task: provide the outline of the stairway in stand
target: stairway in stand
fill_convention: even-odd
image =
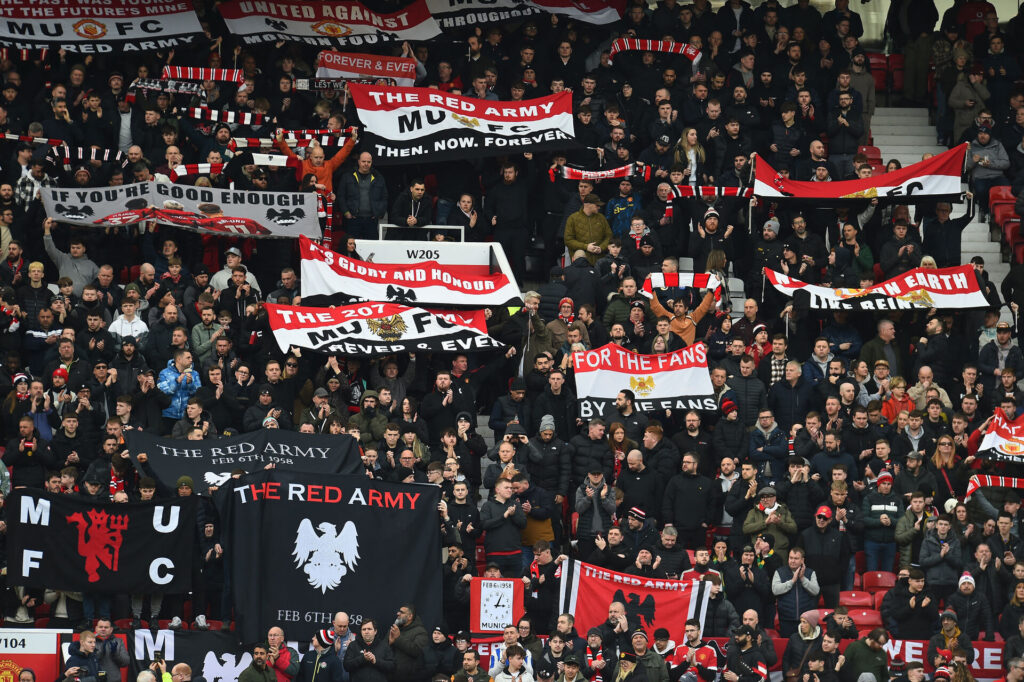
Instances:
[[[877,108],[871,122],[873,142],[881,151],[883,163],[895,158],[904,166],[920,161],[923,154],[930,152],[936,154],[946,151],[946,147],[936,144],[935,126],[929,124],[928,113],[925,108]],[[976,217],[962,232],[962,263],[969,263],[971,258],[977,255],[984,258],[989,278],[998,287],[1009,270],[1009,263],[1003,260],[1000,241],[992,239],[992,230],[987,222],[983,223]],[[953,205],[952,218],[963,216],[967,209],[967,203]],[[1003,319],[1010,319],[1009,310],[1004,308]]]

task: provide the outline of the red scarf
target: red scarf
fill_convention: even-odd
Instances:
[[[587,666],[594,670],[593,663],[597,661],[603,661],[603,651],[599,648],[596,654],[592,653],[591,647],[587,645],[586,650]],[[603,678],[600,670],[595,670],[594,675],[589,679],[593,682],[602,682]]]

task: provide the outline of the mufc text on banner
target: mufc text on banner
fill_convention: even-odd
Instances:
[[[894,310],[920,308],[953,309],[988,307],[988,302],[981,290],[974,268],[970,264],[948,268],[916,268],[894,278],[865,289],[833,288],[805,283],[773,270],[765,268],[764,272],[768,282],[785,295],[795,297],[799,303],[799,297],[807,296],[809,300],[808,307],[812,309],[857,310]]]
[[[425,0],[416,0],[394,13],[379,13],[358,2],[329,1],[310,3],[297,0],[229,0],[218,7],[229,32],[248,44],[286,40],[322,47],[370,45],[393,41],[411,41],[428,40],[441,34],[440,27],[431,16]]]
[[[912,203],[916,201],[932,201],[957,199],[961,192],[961,178],[968,144],[962,144],[948,151],[925,160],[878,176],[860,179],[824,182],[800,181],[784,178],[758,155],[755,160],[755,172],[754,193],[756,197],[772,200],[827,200],[831,201],[877,199],[883,203]]]
[[[1002,408],[997,407],[994,411],[992,420],[979,448],[979,454],[986,455],[990,459],[1013,462],[1024,462],[1024,416],[1009,420]]]
[[[102,3],[85,3],[78,0],[48,0],[44,3],[33,0],[7,0],[0,15],[0,45],[25,49],[55,48],[74,53],[90,54],[150,51],[191,45],[203,31],[190,0],[142,3],[125,0],[106,0]]]
[[[481,307],[521,303],[520,292],[508,276],[501,273],[491,275],[484,267],[444,265],[436,261],[424,261],[405,264],[381,264],[355,260],[323,248],[309,239],[300,238],[302,295],[304,300],[311,296],[342,296],[370,301]]]
[[[590,628],[600,626],[608,620],[608,605],[614,601],[624,604],[628,621],[640,625],[647,633],[652,633],[658,628],[665,628],[672,632],[682,632],[686,619],[697,618],[703,627],[711,587],[706,581],[686,581],[652,578],[621,573],[575,560],[564,562],[559,597],[559,613],[572,613],[575,617],[577,630],[587,632]]]
[[[356,53],[345,53],[329,50],[319,52],[316,79],[339,79],[350,80],[381,79],[399,86],[410,87],[414,85],[416,78],[416,60],[411,58],[395,57]]]
[[[292,238],[303,236],[319,238],[321,234],[317,213],[316,194],[309,192],[265,192],[197,187],[151,181],[120,186],[89,189],[47,187],[42,189],[42,200],[48,216],[60,222],[86,226],[107,227],[148,221],[200,232],[247,237]]]
[[[706,346],[700,343],[670,353],[656,354],[639,354],[610,343],[596,349],[574,352],[573,359],[580,416],[585,419],[614,413],[616,397],[620,391],[628,389],[636,395],[636,409],[643,411],[666,410],[717,409],[708,372]]]
[[[471,352],[504,348],[503,344],[487,334],[484,311],[447,312],[433,311],[397,304],[368,302],[333,308],[316,308],[266,304],[269,322],[279,347],[285,353],[293,346],[303,349],[329,353],[364,356],[397,353],[435,352]]]
[[[424,623],[441,622],[442,569],[439,513],[440,487],[424,485],[386,483],[359,476],[331,476],[267,469],[232,482],[233,488],[225,491],[222,506],[229,520],[226,552],[232,557],[232,581],[241,640],[254,641],[264,636],[268,627],[278,626],[300,641],[307,641],[318,628],[329,627],[337,604],[342,604],[354,623],[371,618],[390,623],[401,604],[414,603]]]
[[[363,467],[357,442],[349,435],[306,434],[278,429],[261,429],[246,434],[209,440],[195,441],[158,437],[140,430],[132,430],[125,433],[127,447],[134,460],[141,453],[145,453],[152,471],[169,487],[181,476],[192,477],[196,494],[207,494],[210,487],[223,486],[229,479],[233,470],[240,469],[250,472],[260,470],[269,465],[282,469],[328,474],[353,474],[362,472]]]
[[[352,84],[349,88],[366,130],[365,140],[377,163],[402,163],[414,158],[426,162],[454,159],[478,158],[518,153],[575,147],[571,93],[567,91],[540,98],[515,102],[483,100],[452,95],[431,88],[405,88]]]
[[[7,539],[8,575],[16,584],[72,591],[135,593],[171,593],[188,591],[191,583],[191,566],[196,515],[196,498],[188,497],[165,501],[120,504],[94,501],[77,496],[22,489],[13,492],[7,503]]]

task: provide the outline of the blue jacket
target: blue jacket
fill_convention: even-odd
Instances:
[[[605,216],[608,221],[614,236],[622,238],[630,231],[630,224],[632,217],[642,209],[642,203],[639,194],[633,194],[627,197],[616,196],[608,201],[605,211]]]
[[[160,372],[157,388],[165,394],[171,396],[171,405],[162,411],[162,416],[180,420],[184,416],[187,401],[200,388],[200,375],[195,369],[186,370],[187,374],[191,376],[191,381],[183,380],[179,383],[177,380],[180,374],[176,368],[173,359],[167,361],[167,367]]]
[[[80,643],[76,641],[71,643],[69,647],[68,658],[65,665],[64,672],[73,667],[77,667],[82,668],[76,677],[82,682],[98,682],[99,662],[95,652],[88,654],[83,653],[80,647]]]
[[[784,380],[776,382],[767,393],[768,406],[772,411],[780,428],[787,434],[793,425],[797,423],[802,423],[811,407],[813,396],[813,385],[802,376],[798,378],[795,388]]]
[[[860,352],[863,342],[855,328],[850,325],[841,325],[837,323],[833,323],[822,329],[821,336],[828,340],[831,352],[835,357],[839,357],[849,361],[859,358]],[[844,343],[852,344],[847,350],[840,350],[839,346]]]
[[[756,461],[759,470],[763,471],[765,462],[773,461],[773,474],[776,470],[775,467],[777,463],[785,461],[788,453],[788,436],[774,423],[767,437],[760,428],[755,427],[750,433],[748,450],[750,459]],[[763,448],[759,453],[758,448]]]

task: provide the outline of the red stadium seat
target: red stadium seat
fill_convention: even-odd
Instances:
[[[889,590],[881,590],[874,593],[874,608],[880,611],[882,602],[885,596]]]
[[[34,625],[35,628],[47,628],[49,623],[50,618],[45,617],[43,618],[37,618]]]
[[[880,611],[872,609],[854,609],[850,608],[848,613],[858,628],[871,628],[878,627],[883,625],[883,620]]]
[[[1021,235],[1021,222],[1018,216],[1013,218],[1007,219],[1000,225],[1004,243],[1012,250],[1016,245],[1024,240],[1024,236]]]
[[[875,161],[880,165],[882,165],[882,155],[879,148],[872,146],[860,146],[858,149],[858,153],[863,154],[868,158],[869,163]]]
[[[868,56],[871,73],[875,83],[876,91],[883,92],[888,92],[888,65],[887,60],[884,54],[869,52]]]
[[[885,571],[871,571],[864,574],[864,590],[873,593],[885,589],[889,589],[895,586],[897,576],[894,573]]]
[[[1005,204],[1013,205],[1017,199],[1013,195],[1011,186],[995,186],[990,189],[989,194],[989,208],[993,210],[996,205]]]
[[[1009,221],[1015,219],[1019,221],[1021,217],[1016,214],[1013,205],[1002,203],[995,206],[992,210],[991,222],[1001,228],[1005,224]]]
[[[862,577],[861,573],[855,571],[854,575],[853,586],[855,589],[862,588]]]
[[[1013,246],[1013,263],[1024,263],[1024,241],[1022,241]]]
[[[905,73],[903,69],[889,71],[892,79],[892,92],[902,92],[904,87],[904,77]]]
[[[890,54],[887,58],[887,63],[890,70],[900,69],[900,70],[904,69],[904,56],[901,54]]]
[[[851,608],[867,608],[869,609],[874,607],[874,601],[871,593],[863,591],[841,591],[839,598],[839,604]]]

